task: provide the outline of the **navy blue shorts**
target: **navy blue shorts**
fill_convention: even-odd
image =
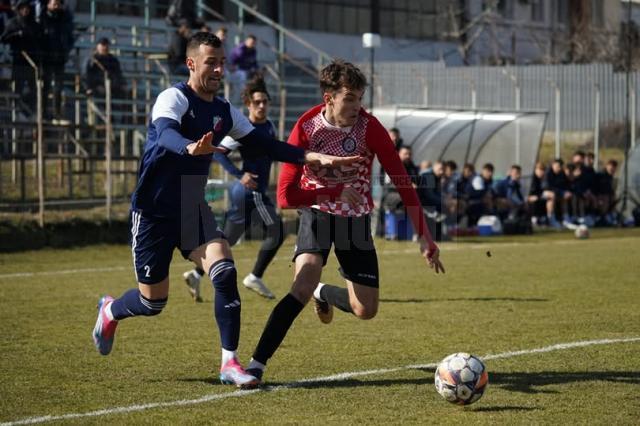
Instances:
[[[249,224],[260,222],[265,226],[269,226],[281,222],[273,203],[267,195],[261,192],[248,190],[239,182],[235,182],[229,189],[231,206],[227,214],[226,219],[234,223],[238,224],[242,223]]]
[[[179,249],[186,260],[193,250],[206,243],[216,239],[225,238],[223,233],[217,224],[213,213],[206,204],[202,204],[199,210],[191,213],[176,217],[157,217],[145,215],[138,211],[130,211],[132,253],[137,282],[145,284],[155,284],[165,279],[168,275],[173,252],[175,248]]]

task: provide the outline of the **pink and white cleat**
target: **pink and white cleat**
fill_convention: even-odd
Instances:
[[[114,299],[110,296],[103,296],[98,302],[97,309],[98,307],[98,317],[93,332],[93,337],[94,343],[101,355],[108,355],[112,349],[115,332],[118,322],[117,320],[110,320],[106,314],[105,309]]]
[[[254,376],[247,373],[236,359],[232,359],[221,367],[219,376],[222,383],[225,384],[233,384],[240,388],[253,388],[260,384],[260,380]]]

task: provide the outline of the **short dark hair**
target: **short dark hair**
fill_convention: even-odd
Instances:
[[[187,43],[187,55],[194,50],[198,50],[200,45],[205,45],[213,47],[218,48],[222,47],[222,43],[220,39],[214,34],[207,32],[199,31],[190,37]]]
[[[520,165],[515,164],[511,166],[511,169],[514,169],[520,171],[518,172],[522,172],[522,169]]]
[[[253,34],[249,34],[246,38],[247,39],[253,39],[251,40],[257,41],[257,37]]]
[[[492,171],[490,172],[494,172],[494,165],[491,163],[486,163],[483,165],[483,169],[486,169]]]
[[[389,129],[389,132],[392,132],[398,135],[400,135],[400,130],[398,128],[394,127],[393,127]]]
[[[585,157],[585,155],[584,151],[580,150],[578,150],[574,152],[573,156],[578,156]]]
[[[103,37],[97,41],[96,45],[104,45],[109,46],[110,44],[109,38]]]
[[[557,158],[553,160],[553,163],[557,163],[561,166],[565,165],[564,164],[564,162],[561,158]]]
[[[455,161],[451,160],[447,161],[444,164],[445,167],[449,167],[452,170],[457,170],[457,164]]]
[[[618,165],[618,161],[614,159],[609,159],[611,160],[608,160],[606,164],[609,165],[613,165],[611,166],[617,167]]]
[[[242,93],[242,98],[244,103],[250,102],[254,93],[265,93],[268,100],[271,100],[270,94],[267,90],[266,84],[263,78],[257,77],[247,83]]]
[[[330,92],[335,92],[339,90],[343,87],[353,90],[362,90],[366,88],[367,84],[366,78],[359,68],[352,64],[341,59],[337,59],[332,62],[321,70],[320,75],[320,88],[323,93]]]

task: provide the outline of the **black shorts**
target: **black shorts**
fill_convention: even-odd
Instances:
[[[325,213],[315,209],[308,208],[299,210],[300,221],[293,261],[299,255],[305,253],[320,253],[323,258],[323,267],[326,263],[333,244],[336,257],[340,265],[339,271],[344,278],[352,282],[370,287],[379,288],[379,278],[377,256],[371,233],[371,220],[369,215],[358,217],[344,217]]]

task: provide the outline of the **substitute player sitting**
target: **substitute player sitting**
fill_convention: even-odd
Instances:
[[[184,258],[192,261],[208,273],[215,290],[214,311],[222,345],[221,381],[241,386],[255,384],[256,378],[246,373],[236,359],[240,330],[240,298],[237,287],[235,266],[230,248],[204,198],[204,190],[213,153],[228,151],[217,146],[225,135],[229,135],[242,144],[262,149],[275,159],[293,163],[316,162],[326,165],[339,165],[344,159],[319,155],[272,139],[255,130],[245,117],[224,99],[215,97],[220,85],[224,65],[225,53],[220,41],[214,34],[199,32],[188,41],[186,63],[190,73],[187,83],[180,83],[160,93],[153,107],[144,153],[140,165],[137,186],[132,196],[131,215],[131,241],[133,258],[138,287],[127,291],[118,300],[106,295],[98,302],[98,316],[93,332],[94,345],[103,356],[111,352],[116,328],[120,320],[137,316],[153,316],[160,313],[166,305],[169,292],[169,268],[174,248],[179,248]]]
[[[320,81],[323,103],[307,111],[297,122],[289,139],[289,144],[317,152],[341,156],[361,156],[363,160],[334,169],[313,166],[283,165],[278,184],[278,201],[282,208],[299,208],[300,221],[294,257],[295,275],[291,290],[273,310],[255,350],[247,372],[261,380],[266,365],[281,343],[292,324],[310,298],[314,296],[317,313],[324,324],[331,321],[334,307],[363,319],[371,319],[377,314],[379,295],[379,280],[377,256],[371,233],[370,213],[373,207],[371,192],[371,166],[376,155],[398,190],[419,238],[420,252],[436,273],[445,271],[439,259],[439,249],[430,236],[418,197],[386,131],[379,121],[360,106],[367,80],[358,68],[349,63],[335,61],[321,71]],[[348,288],[319,284],[322,271],[332,246]]]

